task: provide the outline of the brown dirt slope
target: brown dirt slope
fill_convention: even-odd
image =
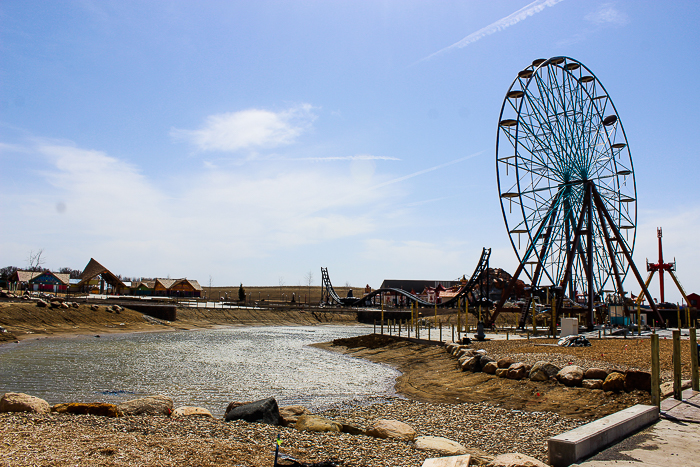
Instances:
[[[332,313],[297,310],[233,309],[178,308],[178,320],[172,322],[150,319],[141,313],[126,308],[119,314],[107,311],[106,305],[99,305],[98,311],[93,311],[88,305],[82,304],[77,308],[44,308],[36,306],[36,302],[20,300],[0,302],[0,325],[10,332],[0,334],[0,343],[28,338],[75,334],[102,334],[118,332],[133,332],[166,331],[212,327],[216,326],[257,325],[305,325],[328,324],[356,324],[354,313]]]
[[[506,408],[530,411],[550,411],[565,416],[580,419],[595,419],[615,412],[638,403],[650,403],[649,394],[638,391],[620,394],[579,388],[569,388],[553,382],[534,382],[527,380],[518,381],[505,379],[482,373],[462,372],[457,363],[442,347],[412,343],[387,336],[372,335],[351,339],[345,339],[318,345],[319,347],[342,352],[350,355],[393,366],[403,373],[397,380],[395,388],[400,394],[419,401],[445,403],[486,402]]]

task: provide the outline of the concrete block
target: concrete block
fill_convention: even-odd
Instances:
[[[549,463],[555,467],[561,467],[568,466],[585,457],[589,456],[622,439],[630,434],[655,422],[659,419],[659,412],[658,407],[638,404],[554,437],[548,440]]]
[[[578,335],[578,318],[561,318],[561,330],[560,337],[565,337],[570,335],[574,335],[574,336]]]
[[[471,457],[470,454],[463,454],[465,455],[452,456],[437,458],[432,458],[426,459],[422,465],[422,467],[469,467]]]

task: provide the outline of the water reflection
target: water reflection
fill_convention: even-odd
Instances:
[[[230,400],[245,401],[274,396],[281,405],[300,404],[315,408],[322,408],[356,399],[391,393],[397,372],[388,367],[309,347],[308,344],[369,333],[368,327],[358,326],[329,326],[301,327],[259,327],[156,333],[110,335],[99,338],[90,337],[43,339],[4,347],[0,353],[0,392],[23,392],[43,398],[52,404],[60,402],[118,402],[149,394],[162,393],[172,397],[177,405],[192,405],[205,407],[216,415],[221,415]]]

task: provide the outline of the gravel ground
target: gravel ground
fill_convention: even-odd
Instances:
[[[279,433],[283,441],[282,452],[305,462],[317,462],[334,459],[341,465],[350,467],[419,466],[427,457],[436,457],[439,453],[418,451],[408,442],[377,439],[365,436],[340,433],[309,433],[286,428],[194,417],[177,420],[164,417],[133,417],[111,418],[77,415],[0,414],[0,466],[50,465],[55,466],[85,466],[90,465],[123,466],[147,465],[151,466],[198,465],[272,466],[273,460],[273,441]],[[433,404],[410,401],[396,398],[370,405],[332,409],[321,414],[327,417],[363,428],[369,427],[373,420],[380,418],[396,419],[409,424],[421,435],[443,436],[462,443],[476,456],[509,452],[522,452],[546,461],[546,439],[578,426],[583,422],[564,418],[552,413],[511,411],[484,404]]]

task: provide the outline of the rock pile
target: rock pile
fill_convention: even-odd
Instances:
[[[459,365],[463,371],[482,372],[502,378],[521,380],[526,378],[536,382],[550,381],[559,383],[569,387],[582,387],[588,389],[599,389],[618,392],[638,390],[651,392],[651,373],[635,370],[628,370],[624,372],[614,371],[610,372],[599,368],[591,368],[585,369],[577,365],[570,365],[560,368],[551,362],[539,361],[531,366],[521,362],[516,362],[509,357],[496,360],[488,355],[484,349],[477,350],[465,345],[450,343],[445,346],[446,351],[456,358]]]

